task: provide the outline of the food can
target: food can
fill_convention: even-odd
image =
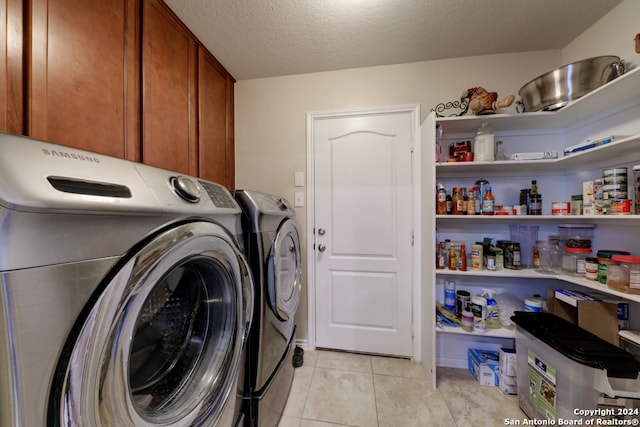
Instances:
[[[631,215],[631,200],[625,199],[623,200],[611,200],[610,209],[610,214],[615,215]]]
[[[572,195],[571,199],[570,210],[570,214],[573,215],[582,215],[582,211],[583,197],[582,195]]]
[[[455,313],[458,318],[461,318],[463,311],[466,311],[470,300],[470,292],[463,290],[457,290],[456,293],[456,308]]]
[[[571,207],[570,202],[552,202],[552,215],[569,215],[571,211]]]
[[[585,274],[585,278],[589,280],[594,280],[594,281],[598,279],[598,258],[594,257],[587,257],[586,259],[586,263],[585,267],[586,271]]]
[[[622,167],[620,168],[603,169],[602,173],[602,177],[604,184],[622,184],[626,185],[627,181],[627,167]]]
[[[473,244],[471,252],[471,270],[483,270],[483,248],[482,244]]]

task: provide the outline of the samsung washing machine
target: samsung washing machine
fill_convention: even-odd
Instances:
[[[216,184],[129,161],[0,133],[0,425],[28,427],[57,426],[214,426],[225,427],[243,423],[236,398],[238,377],[243,366],[243,343],[252,318],[253,282],[242,248],[241,210],[228,190]]]
[[[289,394],[293,378],[294,368],[292,360],[294,355],[296,326],[294,317],[299,304],[301,288],[301,252],[298,229],[295,223],[295,211],[284,198],[249,190],[238,190],[233,193],[243,211],[243,223],[245,252],[254,278],[255,288],[255,300],[253,322],[247,341],[244,380],[239,388],[242,393],[246,427],[274,427],[278,425]]]

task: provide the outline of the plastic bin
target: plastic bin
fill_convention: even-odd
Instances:
[[[631,354],[609,343],[565,320],[550,313],[515,312],[511,319],[516,325],[517,377],[519,406],[529,418],[541,420],[568,420],[593,419],[593,416],[582,415],[584,411],[576,413],[576,409],[585,410],[596,409],[602,391],[611,396],[624,396],[618,390],[623,389],[628,390],[626,397],[638,397],[638,364]]]

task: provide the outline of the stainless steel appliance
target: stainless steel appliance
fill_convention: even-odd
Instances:
[[[232,426],[237,422],[241,410],[236,404],[236,386],[242,362],[243,342],[251,320],[253,296],[251,276],[241,248],[241,211],[228,190],[216,184],[119,159],[6,134],[0,134],[0,425],[29,427],[54,426]]]
[[[243,211],[244,246],[255,283],[254,321],[248,335],[244,380],[240,386],[246,427],[274,427],[278,425],[288,397],[293,378],[293,361],[295,342],[295,314],[299,305],[302,273],[299,235],[295,220],[295,212],[289,203],[282,197],[247,190],[237,190],[234,194]]]

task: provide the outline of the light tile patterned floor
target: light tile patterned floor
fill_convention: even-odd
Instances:
[[[468,371],[463,369],[438,368],[438,390],[432,389],[427,375],[419,364],[408,360],[329,351],[307,351],[304,355],[304,365],[296,370],[293,384],[285,411],[279,427],[440,427],[490,427],[505,425],[505,419],[524,420],[525,416],[518,407],[517,397],[505,395],[497,388],[479,386]]]

